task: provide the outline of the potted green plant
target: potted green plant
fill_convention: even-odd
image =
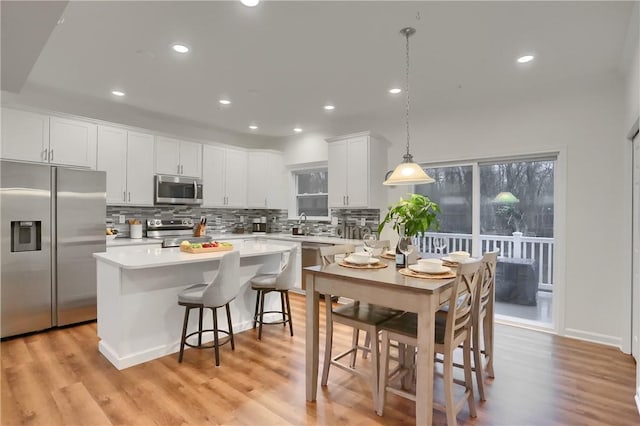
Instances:
[[[391,223],[394,230],[401,236],[408,236],[413,237],[430,229],[439,230],[439,221],[437,216],[441,211],[439,205],[426,196],[419,194],[408,194],[408,199],[401,198],[398,202],[390,206],[386,215],[378,227],[378,233],[382,232],[383,228],[387,223]]]

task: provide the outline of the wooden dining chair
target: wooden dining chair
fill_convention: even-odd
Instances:
[[[474,361],[474,367],[480,400],[485,401],[484,378],[485,369],[490,378],[494,378],[493,358],[494,320],[495,275],[497,261],[498,251],[484,253],[482,260],[481,269],[481,277],[480,282],[476,289],[476,293],[472,319],[472,349]],[[482,330],[482,343],[480,336],[480,330]],[[482,355],[484,355],[484,366],[482,360]]]
[[[378,338],[379,324],[395,316],[400,315],[402,311],[367,303],[356,301],[333,308],[331,301],[331,295],[325,293],[326,317],[326,332],[325,351],[321,384],[327,386],[330,367],[334,366],[343,370],[361,377],[369,381],[371,387],[373,403],[375,408],[377,399],[379,370],[379,342]],[[332,356],[333,333],[333,322],[353,327],[352,343],[349,349],[335,356]],[[320,247],[320,254],[324,265],[334,262],[336,255],[352,253],[354,249],[354,245],[339,245],[335,246]],[[372,371],[368,372],[354,368],[358,349],[372,353],[371,361]],[[364,346],[359,344],[359,334],[360,330],[367,332],[370,337],[370,345],[366,345],[366,340]],[[350,356],[350,361],[348,365],[341,362],[342,357]]]
[[[451,288],[448,304],[455,309],[449,309],[444,320],[437,315],[435,329],[435,352],[443,355],[443,369],[445,406],[434,402],[435,408],[445,411],[448,425],[457,425],[456,415],[467,402],[471,418],[476,416],[476,412],[473,391],[471,360],[471,329],[474,300],[479,279],[481,262],[477,261],[459,265],[456,278]],[[412,365],[408,369],[406,365],[401,364],[390,373],[389,366],[391,341],[406,345],[414,352],[417,345],[417,314],[408,312],[400,316],[393,318],[380,325],[381,331],[382,348],[381,353],[378,403],[376,413],[382,417],[387,391],[417,402],[415,394],[408,389],[395,387],[392,382],[413,373]],[[460,344],[462,344],[464,365],[464,382],[453,378],[453,354]],[[454,393],[454,384],[464,386],[464,396],[456,401]]]

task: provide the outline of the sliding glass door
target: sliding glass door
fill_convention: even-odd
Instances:
[[[427,195],[441,206],[440,229],[436,232],[429,232],[420,238],[418,243],[420,252],[445,255],[451,251],[464,250],[480,257],[485,252],[497,250],[499,255],[496,277],[496,316],[543,327],[552,327],[554,223],[554,174],[556,161],[554,157],[530,159],[516,159],[424,168],[436,180],[434,184],[416,186],[415,192]]]

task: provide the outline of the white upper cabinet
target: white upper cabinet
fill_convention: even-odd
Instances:
[[[78,166],[83,167],[96,168],[97,133],[97,126],[91,123],[55,117],[50,117],[49,162],[53,164]]]
[[[48,162],[49,132],[49,116],[3,108],[2,111],[2,133],[1,154],[2,158],[15,160],[39,162]]]
[[[247,203],[249,208],[287,209],[288,186],[286,182],[286,172],[282,155],[278,153],[266,151],[253,151],[248,153],[248,180]]]
[[[118,128],[103,126],[98,126],[98,153],[97,168],[106,172],[107,184],[107,204],[114,205],[134,205],[149,206],[153,205],[153,186],[154,166],[153,162],[154,142],[153,135],[128,131]]]
[[[97,133],[97,125],[86,122],[3,108],[2,113],[2,145],[1,156],[6,159],[82,167],[95,169],[96,165]]]
[[[155,170],[157,174],[162,174],[188,176],[202,178],[202,153],[201,155],[202,145],[198,143],[188,142],[166,137],[159,136],[156,138],[155,161]]]
[[[117,128],[102,126],[98,126],[98,144],[97,169],[106,172],[106,200],[107,204],[122,204],[126,203],[127,135],[126,130]]]
[[[153,160],[154,156],[154,135],[135,132],[128,132],[127,157],[127,203],[136,205],[151,206],[154,204],[154,164]]]
[[[368,132],[327,139],[328,145],[328,172],[329,208],[384,208],[386,193],[383,189],[382,182],[386,172],[387,144],[382,138],[374,136]]]
[[[203,167],[202,171],[203,179],[203,207],[228,207],[245,208],[247,204],[247,156],[246,151],[207,145],[203,145]]]

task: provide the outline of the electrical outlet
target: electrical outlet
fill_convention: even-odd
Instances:
[[[366,218],[361,218],[360,221],[360,226],[365,226],[366,224]]]
[[[126,220],[125,215],[119,215],[118,222],[120,224],[124,224]]]
[[[221,219],[220,217],[216,217],[215,219],[215,223],[218,225],[222,224],[221,223]]]
[[[336,225],[338,225],[338,217],[332,217],[331,220],[331,224],[335,226]]]

